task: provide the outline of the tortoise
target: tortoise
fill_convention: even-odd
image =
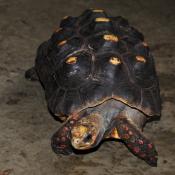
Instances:
[[[25,77],[30,80],[39,80],[44,89],[49,111],[58,119],[64,122],[55,134],[51,137],[51,145],[54,152],[58,154],[70,155],[76,152],[76,150],[90,150],[97,147],[102,141],[108,138],[114,138],[122,141],[132,153],[152,166],[157,166],[157,152],[153,143],[143,135],[143,128],[147,122],[159,118],[161,111],[161,105],[159,84],[152,55],[142,33],[130,25],[126,19],[120,16],[114,17],[109,16],[104,10],[98,9],[87,9],[78,17],[67,16],[62,19],[60,26],[52,35],[49,39],[41,44],[38,49],[34,67],[26,71]]]

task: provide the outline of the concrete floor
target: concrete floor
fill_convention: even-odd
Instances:
[[[130,1],[116,0],[78,0],[0,0],[0,101],[0,175],[4,175],[8,174],[13,175],[57,175],[61,174],[70,175],[150,175],[175,175],[175,88],[175,7],[175,0],[134,0]],[[107,12],[115,16],[120,15],[129,19],[130,23],[139,29],[144,33],[146,41],[150,46],[154,55],[158,74],[160,78],[161,94],[163,103],[162,116],[160,121],[147,124],[144,131],[147,136],[153,140],[159,153],[158,168],[152,168],[145,163],[134,156],[122,145],[116,142],[106,142],[100,147],[98,151],[84,155],[66,157],[61,155],[58,156],[53,153],[50,146],[50,137],[59,127],[60,123],[55,121],[50,115],[47,109],[43,91],[39,83],[26,81],[24,78],[24,71],[33,65],[36,49],[41,42],[48,39],[62,17],[66,15],[78,15],[85,9],[90,7],[106,9]]]

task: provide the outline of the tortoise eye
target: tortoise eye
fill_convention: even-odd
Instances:
[[[69,64],[75,64],[77,61],[77,57],[72,57],[74,56],[67,58],[66,63]]]
[[[142,56],[136,56],[136,59],[137,61],[145,63],[146,61],[146,59]]]
[[[110,63],[114,65],[118,65],[121,64],[121,60],[117,57],[111,57],[109,61]]]

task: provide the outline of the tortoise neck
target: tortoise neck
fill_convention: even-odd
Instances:
[[[97,113],[101,116],[103,121],[103,125],[102,127],[106,130],[109,126],[113,118],[117,117],[119,114],[120,113],[124,110],[126,105],[121,102],[118,101],[113,99],[110,99],[101,104],[94,107],[89,107],[91,108],[86,109],[87,113],[91,114],[93,113]]]

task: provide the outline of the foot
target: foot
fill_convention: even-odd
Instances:
[[[72,147],[71,144],[71,140],[70,136],[71,134],[71,130],[74,124],[75,124],[75,120],[73,119],[69,119],[52,137],[51,141],[51,145],[53,150],[56,154],[60,154],[69,155],[73,153]]]
[[[38,81],[39,80],[38,76],[34,67],[33,67],[29,69],[25,72],[25,78],[32,81]]]
[[[157,155],[158,155],[154,145],[148,139],[144,137],[139,129],[135,128],[135,126],[130,123],[126,118],[119,118],[117,122],[117,129],[119,136],[124,142],[129,149],[133,154],[147,162],[149,165],[153,166],[157,166]]]

